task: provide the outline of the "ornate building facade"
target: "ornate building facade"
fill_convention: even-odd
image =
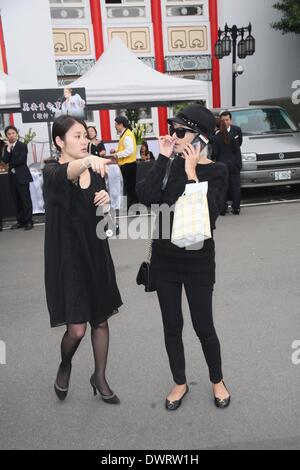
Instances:
[[[213,99],[212,87],[213,63],[211,54],[212,34],[212,21],[217,28],[217,0],[74,0],[47,0],[51,21],[53,48],[58,85],[62,86],[72,82],[90,69],[108,45],[111,39],[117,36],[145,63],[161,72],[195,80],[204,80],[209,82],[206,104],[211,106]],[[148,136],[154,136],[165,130],[165,121],[169,110],[162,108],[141,108],[139,113],[141,121],[146,124]],[[89,114],[89,119],[99,125],[104,139],[116,138],[113,122],[116,114],[124,110],[113,111]],[[215,79],[217,83],[219,78],[216,70]],[[215,95],[215,105],[219,98]]]
[[[89,0],[79,0],[71,2],[62,0],[50,0],[50,9],[53,28],[53,38],[58,80],[60,86],[76,79],[92,66],[94,62],[108,45],[111,39],[117,36],[145,63],[165,73],[195,80],[212,81],[211,34],[211,23],[210,14],[212,6],[216,9],[216,1],[204,0],[133,0]],[[153,136],[164,130],[165,110],[152,108],[140,108],[140,118],[147,126],[147,135]],[[101,129],[104,138],[116,137],[113,124],[115,112],[100,112]],[[211,104],[211,93],[207,97],[207,104]]]
[[[219,61],[211,54],[218,35],[218,27],[224,28],[226,21],[230,25],[246,26],[251,21],[253,25],[253,33],[257,41],[257,52],[243,61],[245,73],[237,79],[237,105],[247,105],[251,99],[259,99],[286,96],[291,92],[291,83],[300,78],[298,55],[300,40],[299,35],[282,35],[269,25],[280,18],[280,14],[273,9],[274,0],[184,0],[25,0],[0,0],[0,17],[2,24],[0,31],[0,68],[15,77],[18,81],[42,88],[52,88],[70,83],[90,69],[106,48],[113,37],[117,36],[146,64],[164,73],[194,80],[204,80],[208,83],[206,102],[207,106],[231,106],[232,56]],[[149,137],[166,131],[166,120],[169,108],[140,108],[140,118],[147,126]],[[88,120],[95,122],[105,140],[116,139],[114,127],[115,110],[90,113]],[[40,140],[47,140],[47,130],[44,124],[37,129]],[[27,130],[20,117],[15,115],[16,126]]]

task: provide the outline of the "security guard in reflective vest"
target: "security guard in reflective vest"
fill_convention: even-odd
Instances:
[[[118,163],[122,174],[127,195],[127,204],[128,208],[132,205],[138,202],[135,190],[136,182],[136,173],[137,169],[136,164],[136,142],[135,137],[131,129],[127,118],[123,116],[115,117],[115,127],[117,132],[120,136],[119,142],[117,150],[111,148],[111,154],[118,159]]]

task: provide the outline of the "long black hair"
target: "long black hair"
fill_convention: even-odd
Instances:
[[[89,129],[91,128],[94,129],[95,133],[95,137],[97,137],[97,130],[95,126],[91,125],[87,126],[87,132],[88,130]]]
[[[225,123],[222,119],[220,119],[220,123],[219,127],[220,131],[220,134],[222,137],[223,142],[227,145],[230,144],[230,137],[228,132],[227,127]]]
[[[53,123],[52,132],[52,136],[53,142],[56,148],[59,152],[61,152],[61,148],[59,146],[56,142],[56,137],[60,137],[60,139],[64,141],[66,133],[77,123],[81,124],[85,129],[87,132],[87,127],[86,123],[82,120],[78,118],[67,115],[62,115],[57,118]]]

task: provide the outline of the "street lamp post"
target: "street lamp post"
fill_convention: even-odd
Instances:
[[[235,24],[230,29],[226,23],[223,32],[220,28],[218,34],[218,39],[215,45],[215,54],[216,58],[221,59],[224,57],[228,56],[232,53],[233,64],[232,71],[232,106],[236,106],[236,79],[238,75],[243,73],[243,68],[237,64],[237,55],[240,59],[244,59],[248,56],[255,54],[255,40],[251,33],[252,33],[252,27],[251,23],[246,27],[238,28]],[[244,39],[246,31],[248,31],[248,35],[246,39]],[[238,37],[241,37],[240,41],[238,43]]]

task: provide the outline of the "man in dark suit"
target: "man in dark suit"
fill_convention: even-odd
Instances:
[[[1,165],[3,155],[4,151],[5,145],[4,139],[3,141],[1,134],[0,137],[0,167]],[[2,215],[1,211],[1,207],[2,205],[0,200],[0,232],[2,231],[3,227]]]
[[[240,172],[242,168],[242,164],[241,147],[243,140],[242,132],[241,128],[232,124],[232,115],[229,111],[225,111],[220,114],[220,119],[225,123],[229,137],[232,142],[231,149],[231,153],[228,164],[227,164],[229,172],[229,182],[228,191],[231,197],[232,203],[232,210],[233,214],[238,215],[240,214],[241,186],[240,176]],[[225,200],[225,207],[223,213],[226,213],[227,207],[227,203]]]
[[[8,140],[8,144],[4,152],[3,161],[9,165],[9,180],[11,192],[15,203],[17,214],[17,223],[11,226],[11,229],[18,229],[23,227],[25,231],[33,228],[32,215],[32,203],[30,194],[29,183],[33,180],[29,169],[27,165],[27,154],[28,152],[27,145],[18,140],[18,130],[13,126],[7,126],[5,129],[5,134]]]

